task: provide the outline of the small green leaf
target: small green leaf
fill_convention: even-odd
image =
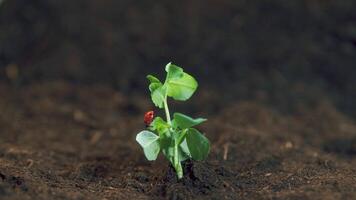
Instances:
[[[156,141],[152,143],[148,146],[144,148],[143,148],[145,156],[146,156],[147,160],[151,161],[156,160],[160,151],[160,145],[158,141]]]
[[[184,73],[182,68],[175,65],[171,64],[171,62],[166,65],[165,69],[167,73],[167,77],[166,79],[168,80],[177,78],[181,78],[182,77]]]
[[[164,104],[164,102],[163,104],[166,94],[166,87],[160,82],[158,78],[157,78],[152,75],[148,75],[147,78],[150,82],[149,89],[151,93],[151,98],[153,102],[157,107],[162,108],[163,108]]]
[[[152,92],[156,90],[157,89],[161,88],[162,86],[162,84],[160,83],[152,83],[149,85],[149,89],[151,93]]]
[[[160,149],[159,141],[159,137],[155,134],[149,131],[144,130],[146,131],[141,131],[136,137],[136,141],[140,144],[144,151],[144,153],[147,159],[151,161],[156,159],[159,153]]]
[[[157,83],[152,83],[151,85],[150,83],[151,97],[153,102],[157,107],[162,108],[164,107],[165,95],[166,91],[164,86],[161,85],[163,84]]]
[[[157,131],[160,135],[168,131],[170,127],[167,122],[166,122],[160,117],[156,117],[151,124],[152,129],[153,131]]]
[[[155,134],[149,131],[144,130],[137,134],[136,139],[137,142],[144,148],[148,146],[153,142],[159,139],[159,137]]]
[[[169,134],[165,134],[160,137],[160,146],[165,157],[172,163],[173,163],[174,153],[174,141],[171,136],[170,132],[167,133]]]
[[[173,164],[174,164],[174,144],[173,146],[169,146],[163,149],[162,147],[162,151],[166,158]],[[186,151],[182,149],[185,147],[179,146],[178,149],[178,158],[180,162],[184,161],[190,158],[190,156],[185,152]]]
[[[152,75],[147,75],[147,77],[146,78],[150,81],[151,85],[153,83],[161,83],[160,80]]]
[[[175,119],[172,119],[171,122],[171,126],[173,129],[177,129],[178,127],[177,123],[176,123]]]
[[[174,151],[175,145],[174,136],[172,136],[177,134],[175,134],[170,132],[166,132],[166,133],[161,136],[163,137],[160,137],[160,146],[165,157],[173,164],[174,164]],[[181,145],[178,148],[178,158],[180,162],[190,158],[189,155],[186,154]]]
[[[186,140],[183,140],[183,141],[180,145],[181,150],[188,156],[191,157],[191,154],[188,147]]]
[[[186,160],[190,158],[190,155],[186,153],[183,149],[185,147],[179,146],[178,148],[178,152],[179,162],[185,161]]]
[[[182,129],[190,128],[206,121],[206,119],[202,118],[198,118],[194,119],[181,113],[174,113],[174,121],[176,125]]]
[[[208,139],[197,130],[193,128],[189,128],[191,129],[188,129],[188,133],[186,137],[187,146],[188,146],[191,157],[195,160],[203,160],[207,157],[210,150],[210,143]]]
[[[167,76],[166,80],[164,84],[167,88],[167,95],[172,98],[176,100],[184,101],[190,98],[198,87],[198,84],[196,80],[190,75],[184,72],[183,69],[177,66],[170,63],[166,65]]]

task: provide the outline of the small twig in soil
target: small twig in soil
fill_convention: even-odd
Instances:
[[[33,167],[32,166],[34,163],[35,162],[31,159],[28,159],[26,163],[27,168]]]
[[[101,139],[102,135],[102,133],[98,131],[94,132],[94,133],[90,139],[90,144],[94,145],[95,144]]]
[[[229,150],[229,143],[225,143],[223,146],[224,151],[223,156],[223,160],[227,160],[227,158]]]

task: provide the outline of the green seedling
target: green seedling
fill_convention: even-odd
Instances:
[[[148,130],[144,130],[137,134],[136,140],[141,146],[147,159],[150,161],[156,160],[161,150],[164,155],[171,163],[175,170],[179,179],[183,178],[183,171],[181,163],[187,159],[191,159],[199,161],[206,159],[210,150],[210,144],[208,139],[196,129],[192,127],[200,124],[207,120],[202,118],[192,118],[181,113],[174,113],[172,120],[167,101],[169,96],[170,97],[178,101],[185,101],[189,99],[197,89],[198,84],[194,77],[184,72],[183,69],[175,65],[168,63],[164,69],[167,73],[165,81],[163,83],[157,78],[149,74],[146,78],[150,81],[149,88],[151,94],[151,98],[153,102],[157,107],[165,110],[166,121],[160,117],[155,117],[153,120],[154,115],[153,111],[147,112],[144,119]]]

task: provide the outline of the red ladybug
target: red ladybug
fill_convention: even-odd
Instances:
[[[144,118],[144,123],[147,125],[145,126],[149,126],[152,122],[154,117],[154,111],[149,111],[145,113]]]

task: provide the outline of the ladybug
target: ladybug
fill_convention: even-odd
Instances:
[[[144,123],[147,125],[145,126],[149,126],[152,122],[154,117],[154,111],[149,111],[145,113],[144,118]]]

